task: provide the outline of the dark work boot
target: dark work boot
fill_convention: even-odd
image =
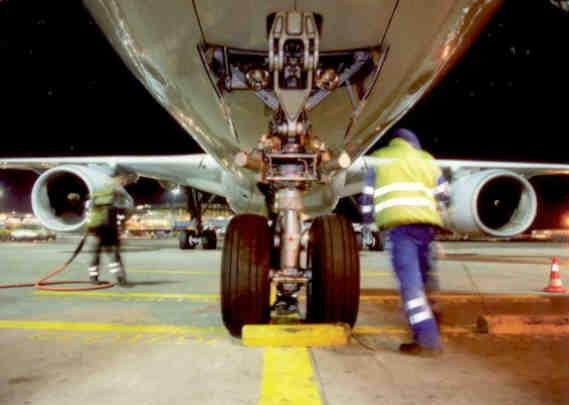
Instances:
[[[127,285],[127,281],[126,274],[119,274],[121,275],[117,275],[116,280],[118,285],[123,286]]]

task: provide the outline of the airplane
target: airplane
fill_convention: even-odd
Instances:
[[[230,334],[240,337],[243,325],[269,323],[272,309],[295,308],[301,290],[307,293],[306,321],[356,324],[360,291],[359,251],[352,225],[343,217],[330,214],[341,198],[361,193],[363,174],[369,167],[380,167],[385,161],[364,155],[416,102],[437,84],[466,51],[501,4],[502,0],[363,0],[355,3],[344,0],[265,0],[261,1],[199,0],[83,0],[86,7],[130,70],[165,109],[185,128],[206,153],[195,155],[139,157],[117,156],[107,157],[0,159],[0,168],[34,170],[41,174],[34,185],[31,198],[34,213],[45,227],[57,231],[78,231],[85,225],[85,204],[91,194],[118,176],[125,185],[141,176],[223,197],[237,214],[227,227],[221,265],[221,305],[223,321]],[[451,182],[452,195],[448,218],[449,227],[459,233],[507,237],[526,231],[537,214],[537,194],[528,179],[536,175],[569,174],[569,165],[559,165],[439,160]],[[182,233],[179,247],[186,247],[205,235]],[[134,204],[124,188],[117,184],[125,208]],[[200,195],[192,194],[194,213],[199,218]],[[275,303],[270,302],[271,284],[277,291]],[[80,196],[79,200],[65,198],[71,193]]]

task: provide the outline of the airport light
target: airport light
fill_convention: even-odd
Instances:
[[[181,189],[179,186],[171,190],[172,194],[175,196],[179,195],[181,191]]]

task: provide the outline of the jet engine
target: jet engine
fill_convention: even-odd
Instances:
[[[118,208],[129,209],[133,207],[133,199],[123,187],[114,183],[109,172],[102,167],[88,167],[72,165],[63,165],[44,172],[37,180],[33,186],[31,200],[34,213],[44,226],[54,231],[63,232],[71,232],[80,230],[86,222],[87,210],[86,203],[92,194],[102,188],[111,185],[116,188],[119,196]]]
[[[534,188],[523,176],[504,170],[487,170],[460,177],[451,184],[451,205],[449,211],[449,219],[450,227],[459,233],[468,234],[484,234],[499,237],[510,237],[524,232],[533,222],[537,213],[537,200]]]

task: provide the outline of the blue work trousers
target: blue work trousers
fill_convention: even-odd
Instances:
[[[441,344],[438,327],[425,293],[425,285],[431,289],[438,288],[431,263],[431,243],[434,238],[435,230],[432,226],[418,225],[406,225],[392,228],[389,232],[392,265],[399,281],[401,295],[405,311],[416,342],[423,347],[439,348]]]

